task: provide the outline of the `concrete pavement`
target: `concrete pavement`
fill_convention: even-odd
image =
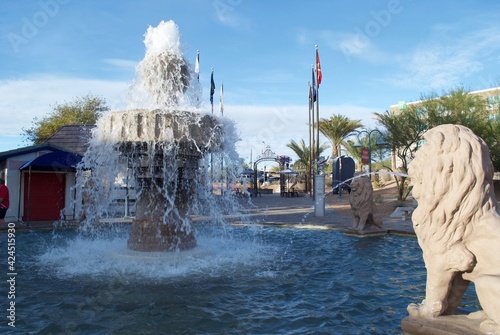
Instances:
[[[369,230],[357,233],[351,229],[353,219],[347,197],[340,198],[336,195],[330,195],[325,200],[325,216],[315,216],[314,203],[313,199],[307,195],[299,197],[282,197],[278,194],[262,194],[262,196],[241,200],[242,205],[245,209],[245,213],[244,217],[234,218],[234,223],[244,223],[247,219],[254,223],[269,225],[294,226],[311,226],[320,229],[340,229],[345,231],[349,234],[360,235],[368,235],[371,233],[388,233],[410,235],[415,235],[411,220],[403,220],[402,216],[398,217],[383,217],[383,229],[379,229]]]
[[[353,218],[347,197],[338,197],[338,195],[330,195],[325,198],[325,216],[315,216],[314,203],[312,198],[308,195],[304,195],[297,197],[281,197],[278,193],[274,193],[250,198],[242,197],[238,199],[242,207],[242,213],[237,215],[226,215],[226,221],[235,224],[244,224],[248,223],[302,228],[329,229],[344,230],[347,234],[362,235],[391,233],[396,234],[415,235],[411,220],[403,220],[401,216],[395,217],[383,217],[383,229],[368,230],[360,232],[351,230]],[[32,222],[28,228],[25,223],[17,222],[16,229],[38,229],[69,228],[79,226],[76,222],[59,223],[55,225],[53,221],[44,221],[42,222]],[[210,217],[194,216],[193,222],[210,220]],[[113,219],[113,222],[130,223],[131,219]]]

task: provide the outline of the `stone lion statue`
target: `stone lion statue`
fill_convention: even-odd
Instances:
[[[376,206],[373,197],[373,189],[370,177],[366,175],[353,178],[350,185],[351,189],[349,200],[354,217],[353,225],[353,229],[362,230],[366,228],[364,227],[375,226],[382,229],[382,221],[376,214]]]
[[[426,143],[417,151],[415,159],[409,164],[409,176],[413,185],[412,195],[419,203],[412,216],[413,226],[423,253],[423,257],[427,271],[426,296],[422,303],[408,305],[408,312],[411,317],[432,318],[442,315],[453,314],[459,305],[462,297],[470,282],[474,282],[477,295],[483,311],[474,313],[469,317],[479,319],[484,318],[480,326],[481,330],[500,334],[500,218],[498,214],[492,179],[493,175],[493,168],[487,145],[468,128],[456,125],[442,125],[429,130],[425,135]]]

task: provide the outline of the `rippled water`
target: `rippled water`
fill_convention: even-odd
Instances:
[[[198,227],[198,247],[191,251],[175,254],[143,254],[126,250],[126,232],[118,237],[91,239],[84,238],[71,231],[25,233],[17,236],[17,264],[18,270],[16,304],[17,326],[14,333],[49,334],[400,334],[400,320],[406,316],[406,306],[413,302],[420,302],[424,295],[425,271],[416,238],[390,235],[361,238],[343,235],[340,231],[265,227],[238,226],[218,229]],[[478,304],[468,291],[464,300],[466,305]]]

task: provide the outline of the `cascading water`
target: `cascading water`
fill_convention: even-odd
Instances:
[[[109,113],[101,118],[93,135],[91,145],[85,157],[83,167],[91,169],[92,173],[81,181],[81,188],[87,191],[83,193],[83,216],[86,220],[87,227],[99,221],[110,206],[109,200],[113,200],[113,191],[116,176],[126,171],[131,171],[137,197],[135,214],[128,243],[128,249],[139,251],[165,251],[184,250],[196,246],[194,230],[187,216],[190,207],[200,193],[211,188],[211,176],[204,167],[209,165],[203,160],[208,152],[223,158],[227,168],[235,156],[234,139],[229,121],[202,112],[197,106],[200,100],[199,85],[191,74],[190,65],[183,56],[177,27],[173,21],[162,22],[155,28],[149,27],[145,36],[146,54],[137,67],[137,77],[130,94],[130,109]]]

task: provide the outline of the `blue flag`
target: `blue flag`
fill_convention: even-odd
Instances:
[[[213,105],[213,98],[215,90],[215,84],[213,74],[213,69],[211,75],[211,80],[210,97],[210,101]]]

